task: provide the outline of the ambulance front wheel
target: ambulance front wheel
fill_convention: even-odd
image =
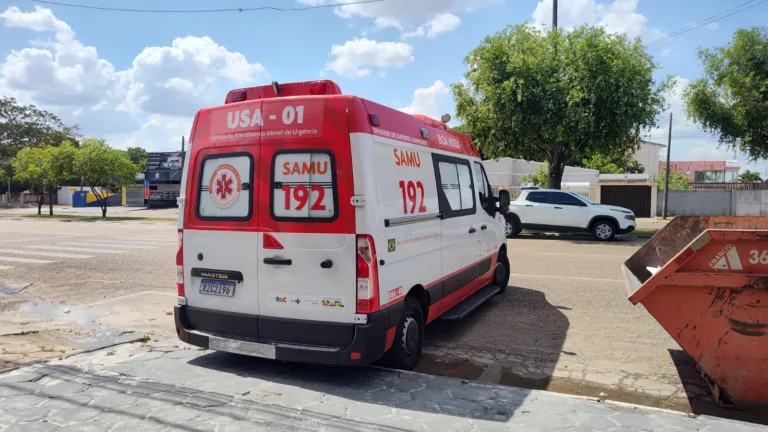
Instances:
[[[494,275],[494,284],[499,286],[500,290],[499,294],[503,293],[507,288],[509,283],[510,277],[510,265],[509,260],[504,249],[499,251]]]
[[[410,370],[414,369],[419,360],[422,350],[424,335],[424,316],[419,302],[415,299],[409,296],[405,300],[402,318],[397,327],[395,338],[391,348],[386,354],[385,361],[392,367],[399,369]]]

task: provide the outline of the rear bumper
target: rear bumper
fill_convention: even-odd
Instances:
[[[392,319],[397,318],[392,316],[396,311],[393,307],[368,315],[368,324],[349,324],[353,333],[352,340],[347,346],[341,347],[304,344],[263,339],[230,334],[230,332],[214,332],[204,328],[193,328],[189,314],[208,313],[215,313],[219,319],[230,320],[242,319],[235,314],[217,311],[209,311],[183,306],[174,306],[175,323],[178,337],[184,342],[203,348],[268,358],[283,361],[331,365],[362,365],[369,364],[381,358],[385,351],[387,330]],[[284,319],[283,324],[291,329],[292,333],[301,334],[317,333],[317,327],[327,325],[327,323],[309,321]]]

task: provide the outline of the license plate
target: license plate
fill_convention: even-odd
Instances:
[[[202,294],[222,296],[227,296],[231,297],[234,295],[235,285],[235,281],[226,281],[210,279],[202,279],[199,292]]]

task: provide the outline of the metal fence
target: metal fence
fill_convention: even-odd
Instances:
[[[730,183],[723,182],[719,183],[690,183],[692,189],[699,190],[768,190],[768,182],[746,183]]]

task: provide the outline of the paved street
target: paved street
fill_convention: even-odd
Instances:
[[[285,364],[222,353],[177,348],[177,342],[160,342],[126,345],[36,366],[31,366],[0,377],[0,429],[7,432],[28,431],[143,431],[206,431],[225,432],[265,430],[306,431],[526,431],[629,431],[682,430],[743,432],[763,430],[762,426],[704,416],[693,418],[678,413],[605,403],[596,400],[504,386],[473,383],[455,379],[377,369],[327,368]]]
[[[629,304],[618,267],[639,247],[642,241],[626,239],[608,244],[578,238],[525,236],[508,242],[513,275],[510,288],[459,323],[439,321],[427,327],[425,353],[417,370],[428,374],[447,376],[473,381],[558,392],[696,413],[738,416],[739,412],[715,407],[691,360],[643,308]],[[0,289],[6,293],[0,295],[0,369],[40,359],[55,358],[151,334],[154,339],[176,341],[170,311],[175,301],[174,262],[176,247],[176,228],[173,222],[132,221],[124,222],[72,222],[0,218]],[[747,415],[749,420],[767,422],[764,418]],[[234,357],[223,356],[227,363]]]

